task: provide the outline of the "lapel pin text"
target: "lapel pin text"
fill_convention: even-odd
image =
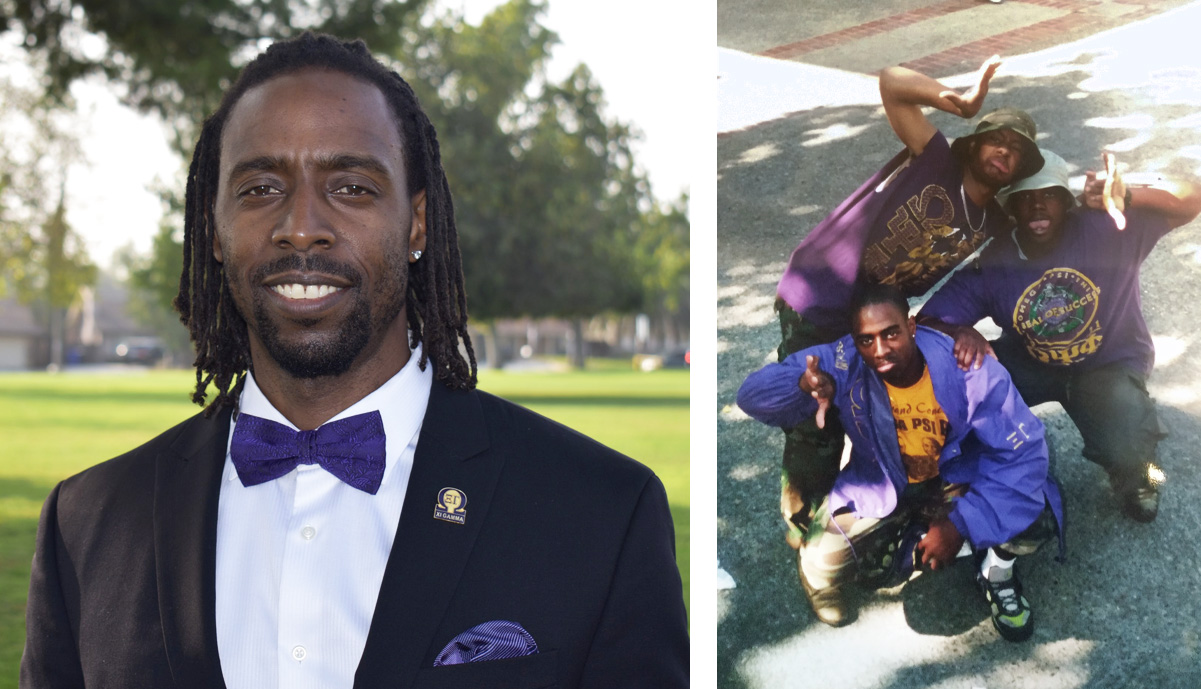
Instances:
[[[447,487],[439,491],[434,513],[434,518],[459,524],[465,524],[465,508],[467,500],[464,492],[455,488]]]

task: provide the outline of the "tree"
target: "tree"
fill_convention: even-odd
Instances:
[[[586,66],[580,64],[562,85],[548,86],[535,104],[536,122],[523,134],[522,157],[528,173],[519,179],[518,195],[525,201],[524,211],[534,222],[528,228],[528,238],[532,244],[527,265],[513,275],[525,314],[566,318],[573,323],[572,365],[584,366],[584,319],[605,312],[632,312],[640,303],[638,267],[632,250],[640,217],[639,204],[646,194],[646,183],[636,172],[629,148],[630,132],[625,125],[606,122],[602,116],[603,95]]]
[[[575,322],[576,363],[582,363],[583,319],[604,312],[630,312],[642,303],[642,262],[636,252],[642,211],[652,207],[648,186],[630,154],[631,129],[604,117],[604,95],[585,66],[581,65],[561,84],[545,84],[544,66],[557,37],[538,22],[545,5],[535,0],[512,0],[496,9],[474,27],[452,12],[427,22],[404,22],[428,0],[393,3],[382,0],[192,0],[181,4],[164,0],[8,0],[1,17],[25,31],[30,50],[47,56],[51,93],[60,94],[78,76],[99,71],[124,88],[126,102],[162,114],[180,134],[175,146],[186,156],[201,116],[212,111],[242,62],[270,39],[288,37],[304,27],[364,37],[376,52],[389,55],[417,92],[438,131],[455,202],[472,318],[485,325],[501,317],[564,317]],[[153,292],[177,275],[151,277],[150,273],[171,266],[179,250],[171,232],[160,230],[152,259],[132,271],[136,283]],[[82,51],[71,36],[85,33],[103,38],[107,50]]]
[[[0,128],[6,135],[0,157],[0,234],[4,241],[2,252],[4,279],[0,281],[0,290],[11,285],[22,303],[33,306],[49,329],[51,336],[51,364],[61,366],[63,362],[66,312],[78,296],[80,288],[96,281],[96,268],[90,261],[82,244],[67,222],[66,169],[78,156],[78,143],[68,132],[71,128],[58,111],[30,90],[6,81],[0,87]]]
[[[472,320],[485,333],[484,366],[495,366],[501,363],[492,322],[498,318],[519,314],[519,296],[508,286],[509,278],[527,247],[521,230],[523,219],[515,210],[511,181],[523,174],[514,153],[518,142],[512,123],[528,106],[527,84],[539,77],[557,37],[537,22],[544,8],[539,2],[516,0],[497,7],[474,27],[454,13],[405,31],[405,41],[392,55],[398,69],[411,84],[437,130],[446,171],[454,195],[455,211]]]
[[[180,321],[173,302],[178,292],[183,255],[182,237],[183,209],[179,195],[161,189],[160,194],[167,211],[161,220],[149,253],[142,255],[135,253],[131,245],[122,250],[116,262],[128,275],[129,296],[128,307],[130,316],[137,322],[158,334],[162,339],[172,362],[190,361],[192,350],[189,331]]]
[[[645,180],[635,173],[629,145],[632,135],[628,127],[605,120],[603,92],[582,64],[561,84],[545,84],[543,67],[556,37],[537,22],[544,6],[529,0],[514,0],[497,8],[475,28],[452,14],[406,33],[407,43],[397,58],[439,132],[444,161],[452,185],[472,317],[489,334],[493,319],[519,316],[568,318],[574,322],[577,365],[583,362],[583,319],[601,312],[630,310],[638,304],[638,280],[630,253],[633,231],[647,193]],[[495,346],[489,342],[489,361],[495,361]]]
[[[176,131],[175,147],[186,157],[194,143],[196,129],[215,107],[242,64],[268,42],[297,35],[305,29],[363,39],[377,51],[389,51],[400,41],[400,28],[411,14],[415,17],[428,0],[21,0],[0,0],[0,26],[21,32],[25,47],[45,62],[48,94],[63,100],[76,78],[99,73],[124,89],[123,101],[144,112],[158,112]]]
[[[690,222],[688,216],[689,196],[685,193],[673,203],[656,202],[650,211],[644,215],[635,247],[642,281],[642,312],[655,316],[655,321],[665,327],[678,324],[679,316],[687,317],[689,292],[690,246]]]

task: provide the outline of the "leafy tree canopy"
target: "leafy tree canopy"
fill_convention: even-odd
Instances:
[[[307,29],[363,39],[376,51],[390,52],[400,39],[399,29],[407,18],[424,7],[426,0],[0,0],[0,26],[22,33],[26,47],[44,59],[47,91],[55,97],[65,97],[73,80],[91,74],[101,73],[124,89],[124,102],[146,112],[157,112],[176,128],[176,148],[186,155],[191,150],[195,128],[213,111],[241,66],[272,41],[296,35]]]

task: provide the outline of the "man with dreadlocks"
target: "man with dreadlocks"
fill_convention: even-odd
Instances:
[[[201,131],[188,178],[184,265],[176,304],[197,345],[195,402],[209,405],[198,415],[133,451],[64,481],[51,492],[41,515],[29,597],[21,687],[457,687],[462,686],[687,687],[687,625],[663,486],[647,468],[519,407],[477,391],[453,209],[434,130],[406,82],[371,57],[364,44],[307,34],[271,47],[247,66]]]

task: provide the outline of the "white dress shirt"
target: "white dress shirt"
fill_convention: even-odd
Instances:
[[[330,420],[379,410],[386,435],[386,466],[378,493],[371,495],[345,484],[318,465],[302,465],[278,479],[247,488],[240,481],[227,451],[219,497],[216,560],[216,628],[221,667],[228,689],[323,689],[350,688],[362,655],[385,568],[395,535],[432,382],[432,365],[422,371],[416,366],[422,350],[417,346],[405,367],[386,383]],[[249,373],[238,406],[240,411],[295,428],[265,397]]]

